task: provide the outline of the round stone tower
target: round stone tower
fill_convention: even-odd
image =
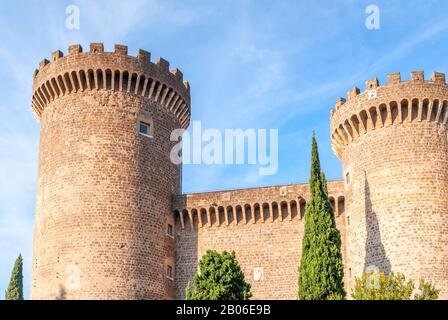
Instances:
[[[167,234],[173,223],[170,216],[172,195],[180,193],[181,173],[180,167],[170,161],[170,151],[176,142],[169,141],[172,130],[188,127],[190,119],[190,99],[189,86],[178,69],[170,71],[168,62],[160,57],[155,64],[150,61],[150,53],[140,49],[136,57],[127,55],[127,46],[115,45],[115,52],[105,52],[102,43],[90,44],[90,51],[83,53],[80,45],[70,46],[66,57],[59,51],[52,53],[51,61],[43,60],[34,74],[32,108],[41,125],[41,130],[33,256],[31,299],[166,299],[173,298],[174,242]]]
[[[345,182],[347,213],[347,240],[350,280],[368,270],[377,269],[383,272],[402,273],[418,282],[420,278],[431,281],[441,290],[439,297],[448,299],[448,138],[448,90],[443,73],[433,73],[431,80],[424,80],[424,72],[412,72],[410,81],[402,82],[399,73],[389,75],[387,84],[380,87],[377,78],[366,82],[366,91],[361,92],[357,87],[348,92],[348,101],[340,98],[331,112],[331,139],[334,152],[342,160],[343,174]]]

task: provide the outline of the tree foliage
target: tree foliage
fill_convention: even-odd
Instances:
[[[434,300],[438,299],[439,294],[440,290],[436,289],[434,285],[425,281],[425,280],[421,279],[419,283],[419,287],[417,292],[414,297],[414,300]]]
[[[378,272],[371,271],[362,275],[362,276],[355,279],[355,285],[352,294],[352,298],[356,300],[411,300],[412,298],[415,300],[434,300],[438,298],[439,290],[435,289],[435,286],[421,279],[418,289],[416,289],[413,280],[406,280],[405,276],[399,273],[396,274],[392,273],[388,275]],[[415,293],[413,297],[411,296]]]
[[[310,198],[306,205],[305,214],[305,227],[302,245],[302,254],[299,272],[299,290],[298,295],[299,299],[310,300],[340,299],[345,297],[345,293],[343,283],[343,267],[341,251],[341,241],[340,234],[336,226],[333,209],[328,198],[327,182],[324,174],[321,170],[317,144],[314,133],[312,139],[311,164],[311,170],[309,182],[311,194]]]
[[[22,257],[19,253],[19,255],[15,262],[11,275],[10,282],[5,294],[5,299],[8,300],[23,300],[23,264]]]
[[[221,253],[209,250],[201,259],[199,263],[199,272],[193,278],[193,284],[189,283],[186,289],[186,300],[247,300],[251,297],[250,286],[244,279],[244,275],[237,261],[235,252],[230,252],[225,251]]]

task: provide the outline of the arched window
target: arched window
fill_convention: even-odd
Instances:
[[[363,109],[360,113],[360,116],[361,122],[364,128],[364,131],[366,131],[372,128],[368,128],[368,116],[366,111],[364,110]]]
[[[351,118],[351,122],[353,125],[354,133],[357,135],[355,136],[359,136],[360,130],[360,123],[357,115],[352,115]]]
[[[297,202],[295,200],[291,200],[290,205],[291,210],[290,215],[290,220],[291,220],[298,216],[299,212],[297,205]]]
[[[443,124],[444,122],[445,124],[448,119],[448,101],[444,100],[446,101],[443,101],[441,113],[439,118],[439,122]]]
[[[396,123],[397,122],[398,114],[398,106],[397,102],[393,101],[390,104],[391,116],[391,120],[392,124]]]
[[[82,91],[88,89],[87,80],[86,75],[84,70],[80,70],[78,73],[80,81],[80,86]]]
[[[70,93],[74,90],[73,89],[70,78],[68,73],[65,73],[64,76],[65,83],[66,83],[68,88],[68,92]]]
[[[263,203],[262,207],[262,211],[263,221],[268,221],[271,213],[270,212],[269,204],[267,203]]]
[[[105,78],[106,82],[105,80],[106,85],[105,86],[107,90],[111,90],[112,88],[112,71],[109,69],[108,68],[105,72]]]
[[[137,79],[138,77],[136,73],[133,73],[131,77],[130,87],[128,91],[128,92],[133,93],[134,93],[136,89],[136,85]]]
[[[58,86],[56,82],[56,80],[57,79],[53,78],[51,80],[52,89],[53,88],[57,96],[59,97],[61,93]]]
[[[219,226],[226,223],[226,215],[224,207],[220,206],[219,208],[218,206],[218,224]]]
[[[62,94],[65,94],[66,92],[66,88],[63,80],[61,75],[60,74],[57,78],[58,83],[60,88],[61,88],[62,92]]]
[[[200,210],[201,220],[202,222],[202,226],[201,227],[208,224],[209,223],[206,209],[205,208],[201,208]]]
[[[386,126],[388,123],[388,115],[387,108],[386,104],[382,104],[379,106],[379,110],[381,119],[382,126]]]
[[[274,221],[279,218],[279,207],[277,202],[273,202],[271,205],[272,212],[271,213],[271,220]]]
[[[241,205],[237,205],[235,208],[236,218],[236,224],[238,224],[243,221],[244,217],[243,219],[243,211]]]
[[[227,206],[225,214],[226,214],[228,223],[230,225],[233,221],[234,223],[234,214],[233,207],[231,206]]]
[[[428,120],[429,118],[428,111],[429,113],[429,99],[425,99],[423,100],[422,111],[421,120]]]
[[[119,70],[115,70],[114,72],[113,83],[113,90],[115,91],[119,91],[120,89],[120,72]]]
[[[143,90],[145,83],[146,81],[147,83],[147,78],[146,80],[145,76],[141,76],[139,81],[137,90],[136,94],[139,95],[143,95]]]
[[[404,121],[408,119],[409,117],[409,105],[408,100],[404,99],[401,102],[401,121]]]
[[[253,223],[254,221],[254,220],[252,216],[252,209],[250,204],[245,204],[244,207],[244,215],[245,213],[246,222],[250,222],[252,220]]]
[[[101,69],[99,69],[96,71],[97,79],[98,90],[100,90],[104,88],[104,84],[103,73]]]
[[[439,105],[439,99],[438,101],[437,99],[433,101],[432,104],[431,112],[429,120],[431,121],[435,121],[437,120],[437,116],[440,114]]]
[[[198,225],[198,218],[197,209],[194,209],[194,208],[190,210],[189,215],[189,227],[192,229],[190,230],[194,230],[195,226]]]
[[[125,72],[123,72],[122,84],[122,88],[121,88],[123,92],[126,92],[128,90],[129,80],[129,74],[126,70]]]
[[[95,83],[94,74],[93,70],[89,69],[87,72],[88,81],[89,87],[91,90],[95,89]]]
[[[417,119],[418,115],[419,102],[418,99],[414,99],[412,100],[411,113],[411,121],[415,121],[413,120]]]
[[[210,225],[213,226],[213,225],[217,224],[217,218],[216,211],[214,207],[210,207],[209,209],[210,217]]]
[[[254,223],[256,223],[261,219],[260,206],[257,202],[255,205],[254,203],[253,210],[253,215]]]
[[[283,221],[290,213],[288,211],[288,203],[286,201],[282,201],[280,205],[280,214],[279,212],[280,220]]]
[[[372,119],[373,128],[377,128],[378,127],[377,125],[378,115],[377,111],[375,107],[371,107],[369,110],[371,121]]]

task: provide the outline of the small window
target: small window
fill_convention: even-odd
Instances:
[[[174,238],[174,230],[173,225],[169,224],[167,226],[167,235],[170,237]]]
[[[173,279],[173,267],[169,265],[167,267],[166,274],[167,278],[172,279]]]
[[[352,270],[353,269],[349,268],[349,276],[351,279],[352,275]]]
[[[350,216],[347,216],[347,224],[349,227],[350,223]]]
[[[351,176],[349,171],[348,171],[345,176],[346,183],[347,185],[351,183]]]
[[[139,133],[143,134],[144,135],[150,136],[150,124],[144,122],[140,122],[139,127]]]

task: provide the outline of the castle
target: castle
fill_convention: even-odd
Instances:
[[[189,194],[181,194],[181,166],[171,163],[169,153],[175,143],[169,140],[173,129],[188,128],[190,120],[190,88],[179,69],[170,70],[168,61],[160,58],[153,64],[147,51],[139,50],[136,57],[128,55],[127,46],[115,45],[115,52],[105,52],[102,43],[92,43],[89,52],[84,52],[79,44],[70,46],[66,57],[59,50],[53,53],[50,61],[43,59],[34,74],[32,109],[41,126],[39,161],[32,269],[31,299],[183,299],[186,285],[197,270],[198,259],[209,249],[235,251],[247,281],[252,284],[253,299],[295,299],[297,295],[297,272],[300,261],[305,205],[310,193],[306,184]],[[410,81],[401,81],[400,74],[389,74],[387,84],[380,86],[377,79],[367,81],[364,93],[357,88],[348,91],[348,99],[339,99],[330,114],[331,140],[334,152],[342,161],[343,180],[328,182],[329,197],[334,209],[336,224],[341,233],[346,287],[349,293],[355,278],[371,267],[384,272],[401,272],[417,281],[421,276],[434,283],[441,290],[440,298],[448,298],[448,126],[448,90],[443,73],[433,73],[431,80],[425,80],[423,72],[412,72]]]

